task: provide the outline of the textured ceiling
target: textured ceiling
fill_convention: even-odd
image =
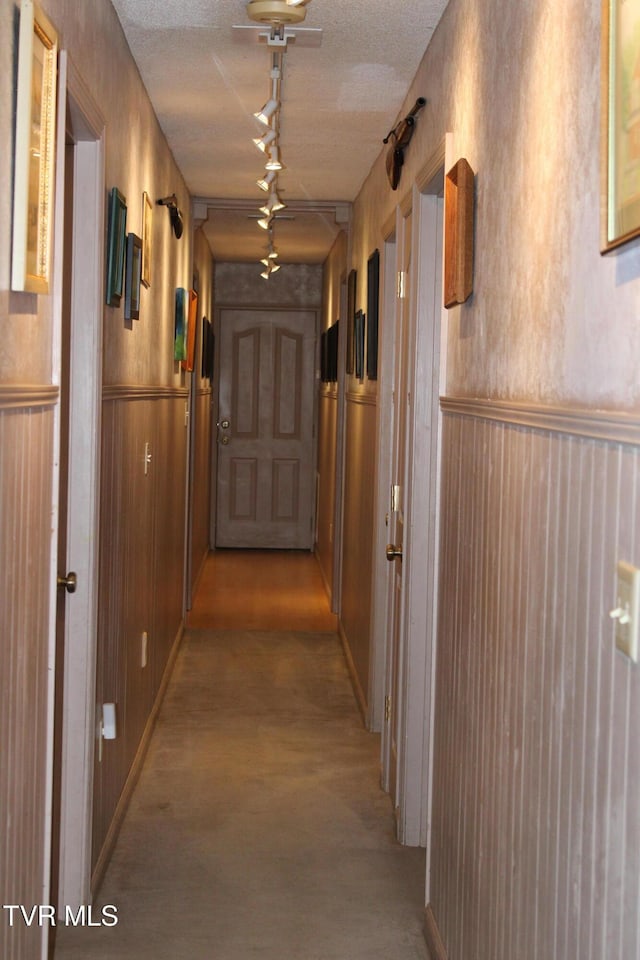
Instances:
[[[310,0],[303,27],[322,29],[321,43],[309,44],[302,35],[289,43],[285,54],[281,87],[280,146],[285,169],[279,174],[278,188],[281,199],[289,205],[274,225],[274,238],[282,262],[320,262],[325,258],[338,228],[327,202],[352,201],[382,146],[382,139],[397,119],[404,98],[447,0]],[[250,201],[256,210],[267,198],[255,184],[263,172],[263,158],[251,141],[259,133],[253,114],[269,98],[272,51],[258,36],[263,30],[234,29],[234,25],[250,26],[245,0],[112,0],[162,127],[193,197],[210,199],[205,229],[216,260],[252,260],[264,255],[266,237],[243,202],[234,210],[234,201]]]

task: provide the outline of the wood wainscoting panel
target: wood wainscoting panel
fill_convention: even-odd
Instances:
[[[349,652],[350,660],[357,675],[357,683],[364,696],[368,696],[369,680],[369,654],[371,607],[371,580],[374,520],[376,444],[376,409],[375,400],[348,395],[346,409],[346,446],[344,511],[341,631]]]
[[[18,404],[0,405],[0,556],[6,560],[0,571],[0,730],[2,734],[2,758],[0,774],[0,904],[42,904],[43,891],[48,889],[49,802],[48,789],[49,646],[50,618],[51,520],[54,413],[50,389],[47,404],[19,409]],[[39,956],[43,929],[18,922],[10,928],[6,915],[0,927],[0,956],[8,958],[31,958]],[[30,403],[25,393],[22,404]]]
[[[331,597],[334,587],[334,562],[336,475],[337,420],[338,404],[337,394],[322,391],[319,398],[318,437],[318,456],[316,502],[316,554],[328,594]]]
[[[101,760],[95,764],[92,866],[104,861],[104,843],[113,839],[110,827],[152,714],[173,646],[182,626],[186,469],[185,391],[155,396],[112,393],[103,404],[103,426],[98,653],[97,658],[97,713],[104,702],[116,703],[117,739],[103,742]],[[143,645],[146,649],[146,663],[143,663]]]
[[[196,393],[195,428],[193,438],[194,446],[192,463],[193,471],[191,495],[191,595],[195,594],[196,587],[209,551],[210,543],[211,494],[212,392],[209,388]]]
[[[574,433],[568,414],[557,431],[502,420],[485,406],[459,413],[444,405],[440,621],[438,638],[430,898],[445,945],[451,957],[533,960],[543,957],[624,960],[640,957],[637,910],[640,875],[640,808],[636,801],[640,780],[640,753],[635,732],[640,721],[640,673],[616,648],[609,611],[615,602],[615,568],[619,558],[640,566],[640,448],[635,444],[584,436],[578,416]]]

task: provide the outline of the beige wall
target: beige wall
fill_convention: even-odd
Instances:
[[[397,193],[390,191],[381,154],[354,205],[353,256],[362,308],[368,254],[383,241],[383,228],[447,133],[451,162],[464,155],[476,172],[474,294],[466,304],[447,312],[442,524],[440,607],[436,684],[430,917],[451,957],[533,960],[541,956],[640,958],[635,897],[640,881],[638,792],[640,763],[632,735],[640,705],[638,671],[616,652],[608,611],[615,603],[615,561],[625,559],[640,566],[636,511],[640,418],[640,261],[637,242],[606,258],[600,257],[599,84],[600,3],[595,0],[518,4],[504,0],[452,0],[405,100],[405,113],[420,94],[426,96]],[[349,536],[373,525],[366,462],[375,424],[354,406],[347,414],[347,483],[353,487],[345,502],[345,558],[350,554]],[[369,642],[348,619],[348,606],[342,620],[362,674]],[[344,597],[372,570],[345,563]],[[349,385],[354,400],[367,386]]]

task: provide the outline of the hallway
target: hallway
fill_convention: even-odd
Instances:
[[[424,897],[424,852],[400,847],[394,840],[389,798],[379,789],[379,738],[364,730],[314,557],[308,554],[243,551],[210,555],[143,770],[93,913],[97,918],[104,904],[117,907],[118,926],[59,929],[55,960],[243,960],[254,956],[269,960],[421,960],[427,956],[422,933]]]

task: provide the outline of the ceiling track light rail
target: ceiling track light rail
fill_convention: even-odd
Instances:
[[[286,207],[278,195],[278,175],[285,167],[280,155],[279,135],[280,131],[281,91],[284,57],[289,39],[294,39],[286,28],[303,22],[306,16],[306,7],[310,0],[247,0],[247,14],[251,20],[271,26],[267,41],[270,47],[276,48],[272,55],[269,75],[270,81],[270,95],[263,107],[254,114],[255,119],[266,129],[261,136],[252,139],[258,149],[267,155],[264,176],[256,181],[258,187],[269,195],[267,202],[260,207],[257,222],[262,229],[269,231],[269,253],[260,262],[265,268],[261,275],[265,279],[281,268],[276,262],[277,254],[273,247],[273,221],[277,213]]]

